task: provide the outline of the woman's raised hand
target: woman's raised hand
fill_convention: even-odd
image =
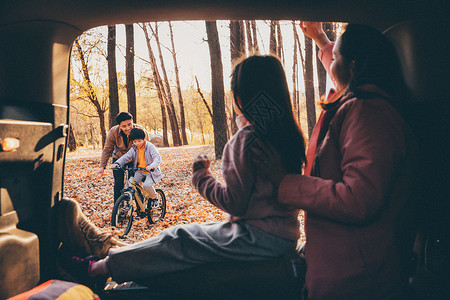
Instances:
[[[325,46],[330,43],[330,41],[326,35],[323,29],[322,24],[321,22],[309,22],[301,21],[300,23],[300,27],[304,34],[314,40],[317,45],[321,48]]]

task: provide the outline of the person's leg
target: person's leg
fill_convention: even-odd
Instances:
[[[156,191],[153,186],[153,182],[154,183],[150,173],[147,173],[145,177],[145,182],[144,180],[143,187],[145,191],[146,191],[150,198],[151,199],[155,199],[157,195]]]
[[[249,261],[262,260],[280,256],[294,249],[296,242],[282,239],[266,233],[255,227],[242,223],[221,223],[193,224],[175,226],[164,231],[157,236],[147,240],[116,249],[111,249],[107,258],[100,262],[106,264],[110,274],[117,282],[135,280],[186,269],[206,263],[230,261]]]
[[[58,240],[62,242],[62,249],[72,255],[79,255],[83,256],[90,255],[94,255],[103,258],[108,254],[108,250],[112,247],[123,246],[125,244],[116,239],[110,232],[104,231],[91,222],[87,216],[83,213],[80,205],[76,200],[64,198],[56,203],[57,213],[57,227]]]
[[[150,198],[150,199],[154,199],[156,196],[156,192],[154,188],[153,187],[153,181],[150,175],[150,173],[143,173],[140,171],[136,171],[135,176],[134,176],[136,181],[139,183],[143,183],[142,186]]]
[[[113,170],[114,184],[114,202],[120,197],[122,189],[124,188],[124,171],[120,169],[116,169],[118,170]],[[117,159],[113,159],[112,163],[114,163],[116,160]]]

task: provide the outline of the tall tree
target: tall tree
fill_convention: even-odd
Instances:
[[[75,151],[77,149],[77,145],[73,128],[72,124],[69,124],[68,144],[68,147],[69,151]]]
[[[298,50],[297,43],[298,37],[297,32],[295,26],[295,21],[292,21],[292,22],[294,37],[293,61],[292,84],[293,82],[293,94],[292,98],[294,114],[299,122],[300,122],[300,117],[299,119],[300,113],[299,97],[298,88]]]
[[[251,22],[250,20],[252,30],[253,40],[254,52],[255,54],[259,54],[260,51],[259,48],[257,36],[257,31],[256,22],[257,21],[253,20]]]
[[[248,20],[246,20],[245,23],[245,29],[247,40],[247,47],[249,54],[254,54],[255,52],[255,48],[254,46],[252,33],[251,28],[251,22]]]
[[[176,80],[179,106],[180,110],[180,129],[182,137],[182,142],[183,146],[188,144],[186,132],[186,126],[185,115],[183,99],[180,82],[178,65],[176,55],[174,39],[173,30],[171,22],[169,20],[169,27],[171,40],[171,44],[172,48],[171,50],[173,58],[175,74],[176,76]]]
[[[242,57],[245,53],[245,41],[244,36],[243,23],[239,21],[230,21],[230,44],[231,64],[232,68],[238,59]],[[234,110],[232,110],[231,130],[232,134],[236,133],[238,129],[235,122],[236,114]]]
[[[108,68],[108,74],[109,96],[109,129],[115,125],[115,117],[119,112],[119,107],[118,84],[116,66],[116,26],[114,25],[112,26],[108,26],[107,56]]]
[[[270,23],[269,42],[269,50],[270,54],[277,55],[277,48],[276,29],[276,21],[271,20]]]
[[[294,42],[297,46],[297,50],[299,55],[300,55],[300,61],[302,65],[303,74],[303,78],[307,77],[306,76],[305,58],[304,58],[302,50],[302,46],[300,42],[300,38],[297,32],[295,21],[293,21],[292,24],[292,29],[294,33]],[[297,115],[299,120],[300,120],[300,97],[297,91],[297,105],[298,111]],[[297,80],[297,87],[299,86],[298,81],[298,77]],[[297,63],[298,65],[298,61],[297,59]]]
[[[126,33],[126,80],[127,92],[128,108],[129,112],[133,115],[135,121],[137,122],[136,97],[135,85],[134,68],[134,31],[133,24],[125,25]]]
[[[316,45],[316,57],[317,71],[318,79],[319,97],[323,97],[325,95],[326,91],[326,71],[321,62],[317,54],[319,50],[319,49]],[[332,41],[334,41],[336,37],[335,34],[334,27],[333,23],[324,23],[323,26],[324,26],[324,30],[328,38]]]
[[[159,41],[158,26],[157,22],[155,22],[155,28],[150,27],[154,36],[155,36],[157,46],[159,54],[161,69],[162,73],[164,77],[163,84],[163,89],[165,89],[167,111],[169,116],[169,120],[171,125],[173,144],[175,146],[179,146],[182,144],[179,132],[178,122],[175,110],[171,91],[169,78],[168,78],[162,53],[160,39]]]
[[[275,26],[276,26],[277,40],[277,55],[280,59],[282,61],[283,65],[285,64],[284,53],[283,42],[282,38],[281,27],[279,21],[276,21]]]
[[[313,46],[312,39],[305,36],[305,67],[304,71],[305,77],[304,75],[305,90],[306,106],[307,116],[308,132],[308,136],[310,137],[316,122],[315,97],[314,92],[314,83],[313,60]]]
[[[242,56],[245,54],[245,47],[244,30],[242,21],[230,21],[230,47],[231,61],[232,65]]]
[[[210,54],[211,67],[212,89],[213,126],[214,128],[215,153],[216,159],[222,158],[223,150],[228,139],[227,134],[227,126],[225,108],[224,93],[223,70],[223,66],[221,56],[221,51],[216,21],[205,21],[208,43]]]
[[[213,115],[211,110],[203,94],[199,85],[198,79],[196,75],[195,78],[195,79],[197,87],[197,91],[199,94],[209,114],[211,118],[212,121],[213,119]]]
[[[84,88],[86,92],[87,96],[89,100],[95,108],[97,112],[99,118],[101,134],[102,138],[102,146],[104,146],[106,138],[105,117],[106,108],[102,107],[99,101],[92,82],[90,78],[88,66],[84,55],[82,47],[81,47],[79,39],[77,38],[74,43],[76,48],[77,53],[82,67]]]
[[[154,83],[157,91],[159,102],[160,100],[160,106],[162,119],[163,133],[163,142],[164,146],[169,146],[168,137],[168,133],[166,113],[166,107],[163,93],[163,89],[156,61],[152,47],[151,48],[150,37],[147,28],[148,24],[144,23],[140,25],[143,30],[146,41],[149,54],[150,63],[152,70]]]

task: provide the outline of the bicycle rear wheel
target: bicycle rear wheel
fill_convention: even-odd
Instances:
[[[111,224],[113,226],[120,230],[123,230],[123,236],[127,235],[131,229],[133,222],[133,217],[134,219],[133,213],[134,209],[133,205],[132,200],[129,194],[124,194],[118,198],[116,202],[112,211]]]
[[[149,204],[149,208],[147,211],[147,217],[149,224],[154,224],[164,219],[166,212],[166,198],[164,192],[160,189],[156,189],[157,196],[156,196],[155,200],[150,203]],[[150,199],[147,201],[151,201]]]

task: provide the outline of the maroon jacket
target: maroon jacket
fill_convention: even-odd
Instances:
[[[338,104],[335,114],[321,143],[316,150],[312,176],[296,175],[286,175],[279,188],[278,199],[280,203],[307,210],[306,229],[307,240],[305,256],[307,264],[306,287],[309,299],[402,299],[408,287],[408,272],[407,264],[412,246],[414,227],[411,200],[416,158],[416,144],[407,124],[385,98],[385,94],[374,86],[367,85],[360,88],[372,96],[368,99],[358,99],[351,93],[345,94]]]

